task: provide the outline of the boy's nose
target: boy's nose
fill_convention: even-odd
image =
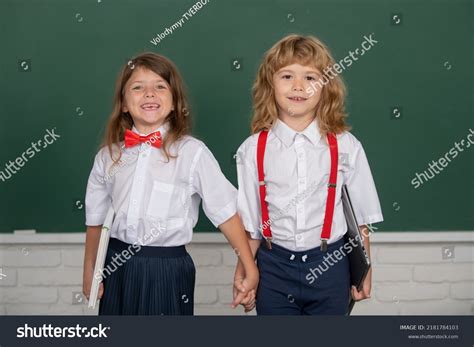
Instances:
[[[293,85],[293,90],[295,91],[304,90],[303,85],[304,84],[300,81],[296,80],[295,81]]]

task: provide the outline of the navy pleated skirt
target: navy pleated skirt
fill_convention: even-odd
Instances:
[[[195,267],[190,255],[186,251],[185,246],[171,247],[158,247],[131,245],[114,238],[110,238],[103,274],[104,293],[99,305],[99,315],[193,315],[195,278]]]

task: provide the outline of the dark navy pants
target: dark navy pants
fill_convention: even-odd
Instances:
[[[350,278],[348,255],[342,256],[340,252],[333,254],[335,250],[343,249],[344,238],[338,241],[328,245],[327,252],[321,252],[319,247],[304,252],[293,252],[273,243],[270,251],[263,242],[257,253],[257,264],[260,274],[260,280],[257,293],[256,302],[257,315],[347,315],[350,293]]]

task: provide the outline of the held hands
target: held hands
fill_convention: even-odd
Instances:
[[[232,308],[236,308],[240,303],[244,308],[246,313],[254,309],[255,307],[255,303],[256,291],[258,286],[259,278],[258,271],[254,274],[249,274],[249,276],[244,277],[243,270],[239,272],[237,268],[234,278],[233,297]]]
[[[351,292],[352,297],[355,301],[359,301],[370,298],[371,288],[372,269],[370,268],[364,281],[363,284],[361,291],[358,291],[356,287],[352,285]]]

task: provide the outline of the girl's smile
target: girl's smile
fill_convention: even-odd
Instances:
[[[160,105],[156,103],[146,103],[142,105],[141,104],[141,108],[145,110],[146,111],[154,111],[159,109]]]

